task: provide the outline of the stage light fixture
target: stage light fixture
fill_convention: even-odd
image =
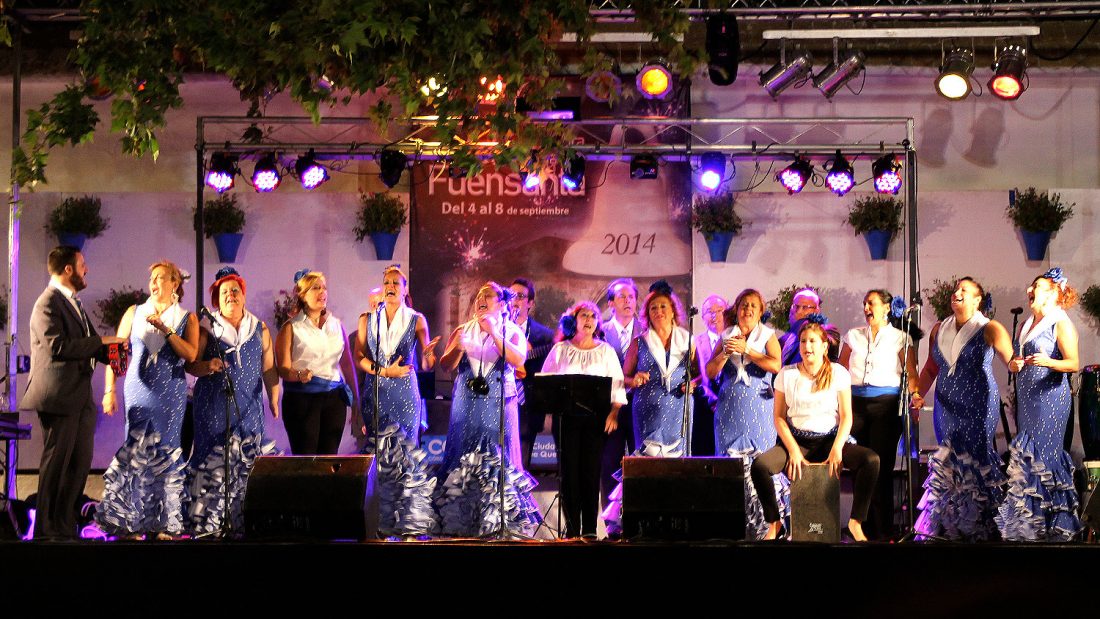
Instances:
[[[210,187],[220,194],[230,189],[234,186],[234,178],[238,171],[236,157],[227,153],[215,153],[212,154],[205,180],[206,185]]]
[[[999,98],[1005,100],[1017,100],[1027,87],[1026,80],[1027,61],[1025,48],[1017,45],[1009,45],[1001,49],[992,67],[994,74],[988,84],[990,91]]]
[[[563,185],[567,190],[572,191],[576,190],[584,180],[585,164],[585,160],[582,155],[577,154],[567,160],[563,166],[561,181]]]
[[[812,73],[812,56],[809,52],[805,52],[788,62],[781,58],[780,62],[773,66],[765,72],[760,74],[759,83],[773,99],[778,97],[783,91],[797,83],[802,83]]]
[[[520,171],[520,174],[524,190],[530,192],[538,188],[541,182],[541,178],[537,166],[537,157],[533,154]]]
[[[431,75],[420,87],[420,93],[426,98],[432,98],[445,95],[448,89],[441,79]]]
[[[672,88],[672,75],[666,64],[660,60],[655,60],[645,64],[639,71],[636,77],[636,86],[638,91],[645,99],[665,99]]]
[[[776,176],[777,179],[790,195],[800,192],[811,179],[813,172],[813,167],[811,163],[800,156],[796,156],[794,162],[779,172]]]
[[[482,93],[478,96],[481,103],[489,105],[496,105],[503,96],[505,89],[505,83],[499,75],[494,80],[484,76],[480,78],[480,84],[482,88]]]
[[[251,178],[253,186],[256,191],[264,193],[273,191],[278,187],[281,182],[281,174],[278,169],[276,158],[274,153],[270,153],[260,158],[255,167]]]
[[[714,84],[720,86],[729,86],[736,80],[739,60],[740,45],[738,28],[735,16],[731,14],[709,16],[706,21],[706,33],[705,48],[709,59],[708,70],[710,81]]]
[[[832,163],[832,164],[826,176],[826,184],[832,192],[839,196],[845,196],[855,185],[853,167],[838,149]]]
[[[875,189],[879,193],[895,195],[899,193],[902,184],[901,167],[893,154],[886,154],[875,161],[872,165],[872,171]]]
[[[724,154],[715,152],[706,152],[700,158],[700,185],[706,190],[712,192],[718,189],[725,175],[726,161],[726,157]]]
[[[393,188],[398,184],[407,163],[407,156],[399,151],[393,150],[382,150],[378,157],[378,162],[380,169],[380,179],[387,188]]]
[[[940,73],[935,82],[937,93],[949,100],[962,100],[968,97],[972,90],[971,78],[974,68],[974,54],[972,50],[964,48],[956,48],[948,52],[940,69]]]
[[[640,154],[632,157],[630,163],[630,177],[635,180],[650,179],[656,179],[658,176],[658,160],[654,155],[648,154]]]
[[[813,84],[827,99],[831,99],[842,87],[856,77],[864,70],[865,56],[861,51],[852,50],[841,61],[836,58],[813,78]]]
[[[295,172],[303,188],[307,190],[312,190],[329,180],[329,175],[325,167],[316,162],[315,150],[311,149],[305,156],[300,156],[295,163]]]
[[[614,97],[620,97],[622,90],[622,82],[620,77],[610,70],[598,71],[587,78],[585,82],[585,93],[592,100],[598,103],[607,103]]]

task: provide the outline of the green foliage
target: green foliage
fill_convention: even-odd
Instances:
[[[902,202],[896,198],[891,196],[872,195],[858,198],[851,207],[846,221],[853,229],[856,236],[873,230],[890,231],[892,240],[902,228]]]
[[[735,211],[735,198],[733,193],[727,192],[721,194],[697,196],[692,206],[691,213],[691,224],[693,229],[699,232],[709,241],[715,232],[732,232],[738,235],[743,227],[743,223],[740,217]]]
[[[562,154],[573,133],[561,123],[539,123],[516,111],[515,99],[519,92],[534,109],[547,109],[562,83],[551,77],[564,71],[556,48],[563,32],[575,32],[584,54],[582,73],[610,64],[610,58],[586,45],[595,29],[585,0],[528,0],[524,2],[441,2],[430,0],[328,0],[318,3],[258,3],[253,0],[209,0],[198,4],[184,1],[84,0],[81,4],[83,34],[72,60],[91,85],[72,86],[35,112],[44,119],[25,138],[23,153],[16,158],[16,180],[45,182],[46,151],[61,142],[46,137],[55,133],[88,137],[99,122],[88,105],[83,115],[63,118],[55,114],[97,89],[113,92],[111,129],[122,134],[122,151],[133,155],[158,154],[156,131],[165,126],[167,110],[182,105],[179,89],[185,70],[224,74],[256,111],[273,95],[284,91],[317,121],[325,108],[346,104],[358,97],[380,94],[367,113],[384,130],[392,119],[427,111],[438,116],[435,137],[445,150],[454,149],[454,163],[476,174],[487,156],[498,166],[527,161],[532,151]],[[690,27],[689,17],[676,3],[642,0],[631,3],[638,27],[653,34],[656,47],[682,75],[690,75],[706,59],[703,51],[677,41]],[[480,77],[502,78],[506,95],[497,106],[479,106]],[[427,102],[419,88],[432,76],[448,87]]]
[[[1016,200],[1006,208],[1006,215],[1018,229],[1036,232],[1057,232],[1067,220],[1073,216],[1073,209],[1074,203],[1067,205],[1063,203],[1060,194],[1045,192],[1039,193],[1033,186],[1021,191],[1016,189]]]
[[[131,287],[125,286],[119,290],[111,289],[106,297],[96,302],[97,312],[100,318],[100,325],[109,333],[115,333],[123,316],[131,306],[143,303],[149,295],[144,291],[135,289]]]
[[[945,319],[951,314],[950,299],[955,290],[958,276],[952,275],[949,279],[943,280],[935,279],[931,287],[923,289],[923,293],[926,300],[932,307],[938,321]]]
[[[285,289],[281,289],[274,301],[273,313],[276,330],[281,329],[284,324],[297,313],[297,303],[298,299],[296,294]]]
[[[356,240],[361,242],[371,233],[379,232],[398,233],[407,220],[407,207],[400,199],[390,193],[376,193],[374,194],[363,194],[360,199],[361,205],[357,214],[357,225],[354,230],[356,235]]]
[[[238,205],[236,194],[223,194],[216,198],[205,201],[203,221],[206,238],[212,238],[215,234],[228,233],[240,233],[245,226],[246,216],[244,210]]]
[[[768,301],[766,311],[771,313],[771,318],[767,321],[772,327],[780,331],[786,331],[790,329],[789,316],[794,294],[800,290],[807,289],[814,290],[819,296],[822,296],[822,291],[807,283],[791,285],[779,290],[775,297]]]
[[[81,197],[69,197],[51,211],[45,228],[55,235],[62,233],[84,234],[89,238],[96,238],[109,228],[109,219],[100,216],[101,204],[100,198],[88,195]]]
[[[26,129],[22,137],[22,145],[12,152],[12,181],[32,190],[39,182],[45,182],[45,171],[47,160],[47,152],[50,148],[67,144],[73,146],[91,141],[99,118],[91,104],[84,103],[85,87],[69,85],[49,102],[42,104],[39,108],[28,110],[26,114]]]
[[[1094,320],[1100,321],[1100,286],[1094,285],[1090,285],[1087,289],[1081,296],[1082,309]]]

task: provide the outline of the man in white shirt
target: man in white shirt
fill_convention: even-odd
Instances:
[[[699,387],[694,394],[695,399],[692,444],[692,454],[698,456],[714,455],[714,406],[717,401],[717,396],[707,375],[705,368],[714,350],[719,346],[721,332],[726,328],[724,314],[728,307],[728,301],[719,295],[710,295],[701,304],[701,315],[707,330],[695,336],[695,345],[700,381]]]

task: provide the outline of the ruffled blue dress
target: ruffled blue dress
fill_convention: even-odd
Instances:
[[[422,405],[415,370],[419,365],[416,350],[416,328],[420,315],[415,313],[391,354],[380,353],[376,322],[369,319],[366,345],[372,358],[385,368],[400,356],[403,364],[415,368],[405,378],[386,378],[366,373],[360,391],[361,414],[369,439],[364,453],[375,453],[374,414],[375,380],[378,379],[378,418],[379,437],[377,455],[380,513],[380,533],[387,536],[405,535],[410,536],[429,535],[438,531],[438,523],[431,500],[438,480],[428,473],[425,461],[427,454],[419,445]]]
[[[718,401],[715,408],[714,429],[717,455],[743,458],[744,464],[746,535],[747,539],[762,539],[769,528],[749,472],[756,456],[776,445],[777,433],[774,422],[774,393],[772,387],[773,375],[751,362],[744,365],[745,374],[740,380],[736,365],[729,363],[725,364],[716,379],[718,386]],[[789,483],[783,474],[772,476],[783,517],[789,516]]]
[[[183,361],[167,343],[154,355],[145,345],[138,329],[134,328],[130,335],[131,359],[124,382],[126,410],[126,440],[116,454],[104,475],[104,497],[97,507],[96,524],[109,535],[152,533],[180,534],[183,530],[183,501],[185,478],[185,464],[181,448],[181,432],[186,407],[187,387]],[[173,331],[182,338],[189,314],[183,311],[183,317]],[[145,320],[139,310],[134,317],[135,328]]]
[[[683,441],[684,395],[681,389],[687,371],[686,364],[672,359],[669,365],[673,364],[667,382],[661,379],[661,367],[651,352],[644,338],[637,338],[638,351],[637,372],[649,372],[650,380],[640,387],[635,389],[632,407],[634,420],[635,443],[638,447],[635,455],[665,457],[680,457],[683,453]],[[689,420],[693,413],[693,400],[689,396],[687,400]]]
[[[1000,507],[996,520],[1004,539],[1018,541],[1069,541],[1082,530],[1083,526],[1077,515],[1078,497],[1073,480],[1074,467],[1071,457],[1062,447],[1072,401],[1068,374],[1043,367],[1025,365],[1018,375],[1017,435],[1010,448],[1007,498]],[[1054,359],[1063,359],[1057,343],[1055,322],[1022,345],[1022,357],[1042,352]]]
[[[537,482],[522,468],[518,439],[518,409],[514,395],[509,394],[506,400],[504,454],[498,444],[501,389],[501,372],[512,374],[512,381],[506,376],[506,384],[514,384],[513,370],[501,357],[483,374],[490,391],[485,395],[476,394],[468,386],[468,381],[476,377],[467,356],[463,354],[454,383],[454,392],[444,460],[441,464],[435,502],[443,535],[468,537],[496,535],[501,529],[500,472],[504,466],[504,530],[509,535],[529,535],[541,519],[531,493]]]
[[[233,378],[240,415],[230,406],[229,511],[232,530],[240,534],[244,529],[242,508],[249,474],[258,456],[278,454],[274,441],[265,438],[262,326],[259,322],[250,338],[234,348],[216,337],[209,336],[201,359],[217,358],[219,348],[225,356],[226,372]],[[197,535],[221,530],[225,504],[225,426],[227,397],[224,389],[225,375],[221,372],[197,378],[193,391],[195,440],[190,465],[189,483],[188,527]]]
[[[940,447],[929,461],[929,475],[924,485],[925,493],[917,507],[923,511],[915,525],[917,532],[959,540],[974,541],[996,539],[997,529],[994,517],[1004,497],[1005,477],[1000,468],[1001,460],[994,447],[995,428],[999,414],[998,389],[992,370],[993,350],[984,340],[985,325],[962,346],[953,374],[935,338],[932,342],[931,355],[940,370],[936,380],[934,407],[934,427]]]

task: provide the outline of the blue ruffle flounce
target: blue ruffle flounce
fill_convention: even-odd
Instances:
[[[188,486],[190,497],[188,508],[188,525],[191,532],[197,535],[220,532],[225,508],[225,470],[224,445],[220,442],[211,450],[210,454],[192,469]],[[279,455],[274,441],[266,440],[262,435],[251,434],[244,437],[233,435],[230,440],[229,474],[230,478],[229,499],[231,530],[238,535],[244,533],[243,504],[249,475],[258,456]]]
[[[481,441],[477,450],[464,454],[456,467],[447,473],[442,485],[438,490],[435,502],[439,514],[441,530],[444,535],[466,537],[496,535],[501,527],[500,490],[499,486],[501,461],[499,446],[488,441]],[[542,519],[531,493],[537,483],[527,472],[509,464],[505,469],[504,504],[504,530],[509,535],[528,536]]]
[[[766,519],[754,484],[750,474],[753,461],[762,451],[752,446],[750,441],[736,441],[728,450],[726,455],[730,457],[739,457],[743,459],[744,465],[746,540],[762,540],[770,528],[770,524]],[[777,502],[780,510],[781,518],[789,531],[790,505],[790,484],[786,476],[782,473],[772,476]]]
[[[1068,453],[1060,451],[1056,461],[1048,464],[1038,459],[1034,441],[1029,435],[1021,433],[1015,439],[1010,449],[1007,497],[1001,505],[995,519],[1003,539],[1014,541],[1070,541],[1084,528],[1077,515],[1078,497],[1073,481],[1073,463]]]
[[[949,443],[941,446],[929,460],[929,475],[924,485],[925,493],[917,507],[923,511],[914,526],[918,533],[945,537],[954,540],[979,541],[996,539],[998,534],[994,517],[1004,497],[1005,476],[999,468],[1000,458],[991,450],[986,456],[987,465],[980,463],[970,454],[952,449]]]
[[[438,532],[439,526],[432,503],[437,481],[434,476],[429,475],[425,462],[427,453],[409,438],[398,424],[392,424],[379,432],[380,448],[377,454],[379,507],[380,511],[380,533],[385,536],[416,536],[431,535]],[[373,453],[374,440],[368,443],[366,453]]]
[[[149,423],[131,429],[126,441],[116,454],[104,476],[104,498],[97,507],[96,523],[106,534],[114,536],[149,533],[180,534],[183,529],[183,498],[185,479],[185,465],[180,447],[170,449],[162,445],[160,433],[151,430]]]

